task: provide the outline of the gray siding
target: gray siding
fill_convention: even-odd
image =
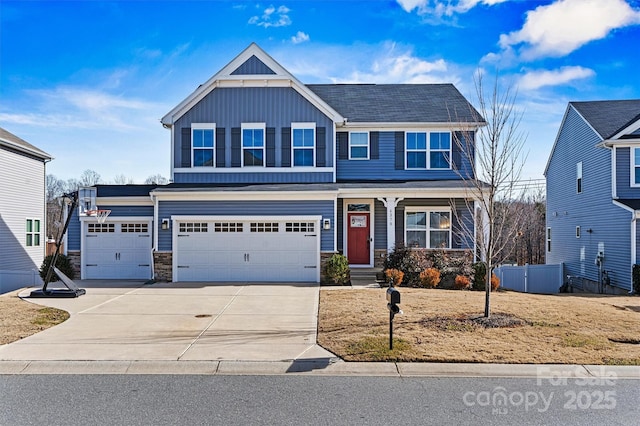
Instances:
[[[159,202],[158,212],[159,222],[164,218],[169,218],[173,215],[207,216],[211,215],[234,216],[286,216],[319,215],[323,218],[329,218],[332,224],[335,223],[334,212],[334,200],[329,200],[312,201],[163,201]],[[172,251],[172,230],[158,230],[158,251]],[[334,247],[334,233],[333,228],[329,230],[321,230],[321,251],[332,251]]]
[[[322,183],[331,182],[333,178],[333,173],[329,172],[307,173],[298,172],[278,173],[277,172],[263,173],[258,172],[252,173],[217,173],[180,173],[178,183],[207,183],[211,182],[222,183],[253,183],[257,182],[262,183]],[[178,178],[178,173],[175,177]]]
[[[549,163],[547,174],[547,227],[551,228],[551,251],[546,252],[546,263],[551,264],[565,263],[565,274],[583,277],[598,282],[598,271],[595,261],[599,244],[603,242],[605,249],[605,260],[604,269],[610,272],[612,284],[625,289],[631,289],[631,213],[612,204],[611,193],[611,153],[609,149],[596,147],[600,139],[570,106],[563,126],[560,130],[557,143]],[[576,163],[583,162],[583,192],[578,194],[576,188]],[[581,226],[581,238],[576,238],[576,226]],[[580,259],[583,252],[585,259]]]
[[[324,163],[327,167],[333,167],[333,122],[292,88],[217,88],[210,93],[176,122],[173,130],[175,139],[173,157],[174,167],[182,167],[182,128],[190,128],[192,123],[216,123],[216,128],[225,128],[225,164],[228,168],[232,165],[231,128],[240,128],[242,123],[265,123],[266,127],[275,127],[275,167],[281,167],[290,160],[283,158],[282,129],[291,127],[291,122],[315,122],[317,127],[325,127],[326,145]],[[192,177],[175,173],[174,182],[181,182]],[[228,181],[229,177],[222,174],[218,177],[215,172],[207,178],[212,178]],[[240,174],[231,176],[239,178]]]
[[[458,162],[452,170],[396,170],[396,155],[404,166],[404,152],[396,154],[395,139],[395,132],[380,132],[378,143],[378,159],[358,160],[338,159],[336,172],[337,180],[443,180],[460,179],[460,171],[469,174],[470,167],[466,157],[452,151],[452,157]],[[452,139],[452,147],[456,146]],[[348,152],[344,151],[347,159]]]
[[[276,73],[272,70],[259,59],[254,55],[246,61],[230,74],[233,75],[273,75]]]
[[[2,271],[25,271],[29,272],[33,269],[40,269],[44,256],[46,243],[45,214],[45,167],[43,161],[0,147],[0,281],[2,277]],[[41,226],[40,241],[40,246],[26,246],[26,220],[28,219],[40,219]]]
[[[375,209],[373,222],[374,224],[374,249],[387,249],[387,210],[383,203],[379,200],[375,200],[374,211]]]
[[[456,199],[454,204],[455,208],[452,212],[452,235],[451,244],[453,249],[473,249],[473,240],[468,236],[464,235],[459,224],[460,221],[465,221],[469,229],[473,229],[473,216],[462,199]],[[396,209],[396,245],[404,245],[404,234],[405,226],[404,222],[406,207],[451,207],[451,200],[447,199],[405,199],[399,203]]]

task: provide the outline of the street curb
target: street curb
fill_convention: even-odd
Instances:
[[[155,374],[174,375],[301,375],[324,376],[377,376],[409,378],[414,377],[449,377],[522,378],[553,379],[566,378],[585,379],[589,378],[628,379],[640,380],[640,366],[569,365],[559,364],[482,364],[436,363],[346,362],[333,358],[322,359],[285,361],[237,361],[231,360],[209,361],[177,361],[173,360],[125,361],[0,361],[0,375],[28,375],[49,374],[72,375],[76,374],[99,375],[117,374],[122,375],[151,375]]]

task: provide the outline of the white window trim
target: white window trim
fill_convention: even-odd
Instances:
[[[214,168],[216,163],[216,123],[191,123],[191,164],[193,168],[197,168],[208,169]],[[195,149],[207,149],[209,148],[194,147],[194,130],[213,130],[213,148],[212,146],[213,153],[212,166],[195,166]]]
[[[266,168],[266,123],[241,123],[241,167],[247,167],[253,169]],[[245,151],[244,142],[244,130],[249,130],[260,129],[263,131],[263,144],[262,148],[263,154],[263,162],[262,166],[245,166],[244,161],[244,149]],[[257,148],[250,148],[245,149],[258,149]]]
[[[429,218],[430,214],[436,212],[440,213],[444,212],[449,213],[450,226],[449,227],[449,236],[448,247],[445,249],[452,249],[452,244],[453,232],[452,228],[453,222],[453,217],[451,207],[442,207],[432,206],[426,207],[413,206],[409,207],[405,207],[403,222],[404,233],[403,237],[404,245],[408,247],[407,242],[407,213],[413,213],[424,212],[427,216],[427,228],[424,230],[427,235],[426,241],[427,249],[433,249],[430,246],[430,241],[429,234],[431,230]]]
[[[630,171],[631,169],[630,178],[630,187],[634,187],[636,188],[640,187],[640,183],[636,183],[636,167],[640,167],[640,164],[635,165],[635,149],[640,149],[640,146],[630,146]]]
[[[295,169],[303,168],[316,167],[316,149],[317,145],[316,136],[316,122],[311,122],[307,123],[303,122],[301,123],[291,123],[291,168],[297,168]],[[310,129],[313,131],[313,145],[312,152],[313,166],[295,166],[294,161],[294,154],[296,149],[311,149],[308,147],[294,147],[294,130],[307,130]]]
[[[355,161],[365,161],[370,159],[370,131],[349,131],[348,152],[348,159]],[[353,158],[351,154],[352,140],[351,136],[353,133],[362,134],[367,134],[367,144],[366,146],[367,150],[367,154],[366,158],[356,157],[358,158]],[[353,145],[353,147],[363,147],[363,145]]]
[[[25,226],[25,247],[43,247],[42,238],[42,228],[43,224],[42,219],[33,217],[27,217],[24,222]],[[39,231],[27,231],[27,224],[28,220],[32,222],[32,230],[37,220],[39,223]],[[34,238],[35,234],[39,236],[38,241],[38,245],[34,244]],[[28,243],[28,235],[32,235],[32,243],[30,246]]]
[[[584,189],[583,186],[584,182],[583,181],[583,163],[579,161],[576,165],[576,193],[578,194],[582,193]]]
[[[453,139],[453,135],[451,131],[443,130],[434,130],[430,131],[426,130],[413,130],[409,131],[405,131],[404,148],[404,160],[405,170],[452,170],[452,157]],[[448,151],[439,149],[432,151],[430,147],[430,135],[433,133],[448,133],[450,136],[450,147]],[[407,138],[409,133],[424,133],[426,140],[426,149],[407,149]],[[430,152],[448,152],[448,157],[449,167],[445,168],[432,168],[430,162]],[[408,167],[407,152],[425,152],[426,160],[425,162],[426,166],[425,168],[412,168]]]

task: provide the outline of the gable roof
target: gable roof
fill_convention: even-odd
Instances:
[[[612,138],[625,129],[640,121],[640,99],[634,100],[615,100],[601,101],[569,102],[576,110],[591,126],[600,136],[604,140]]]
[[[468,123],[483,123],[484,119],[452,84],[309,84],[308,87],[336,110],[351,123],[357,122],[368,123],[449,123],[453,122]]]
[[[48,161],[52,159],[51,155],[43,151],[6,130],[0,127],[0,144],[21,152],[31,155],[43,160]]]
[[[161,119],[162,124],[169,127],[191,108],[217,87],[291,87],[321,111],[333,120],[342,122],[343,118],[336,111],[285,69],[255,43],[251,43],[248,47],[206,82],[199,86],[196,90]]]

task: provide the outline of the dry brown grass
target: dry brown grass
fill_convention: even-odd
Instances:
[[[24,301],[17,296],[21,290],[0,295],[0,345],[7,344],[24,338],[58,324],[69,318],[69,314],[65,311],[53,308],[44,307]]]
[[[404,314],[394,317],[394,351],[388,351],[389,315],[386,305],[385,289],[321,289],[318,340],[321,345],[346,360],[355,361],[392,360],[397,361],[532,363],[612,364],[640,365],[640,298],[630,296],[577,295],[573,294],[551,295],[536,295],[511,292],[496,292],[491,295],[492,313],[505,315],[503,319],[521,319],[523,325],[488,328],[473,320],[484,313],[484,292],[400,288]]]

